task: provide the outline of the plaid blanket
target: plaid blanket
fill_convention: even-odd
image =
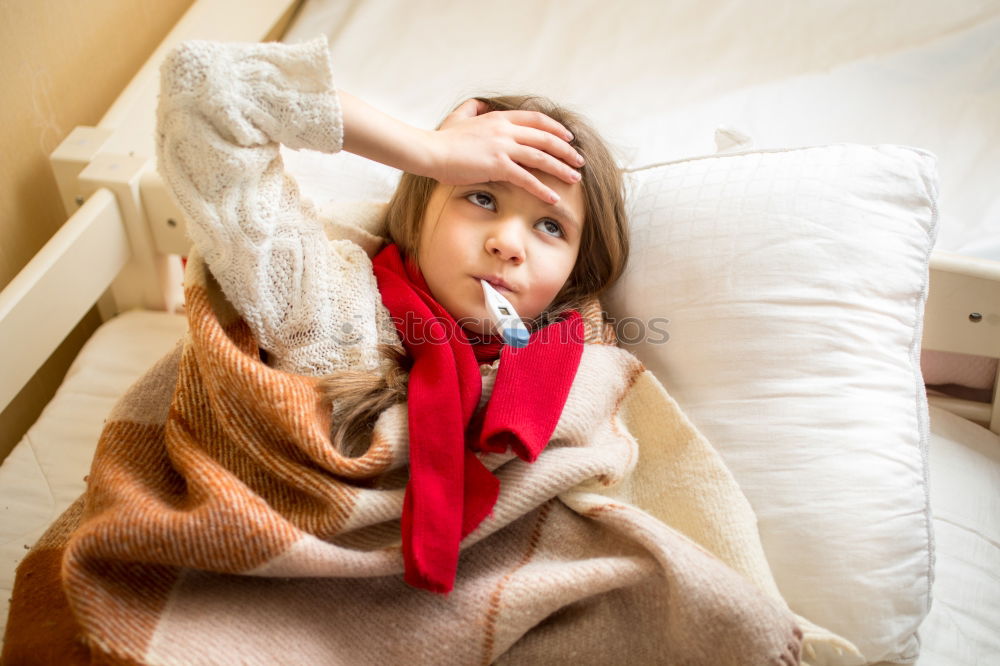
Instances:
[[[553,440],[533,465],[507,454],[482,457],[502,482],[495,512],[463,541],[455,590],[446,597],[411,588],[403,582],[399,527],[407,467],[407,408],[402,403],[380,414],[365,453],[349,458],[330,446],[330,412],[321,407],[316,379],[277,371],[261,362],[256,341],[196,255],[189,262],[186,294],[190,330],[181,344],[134,385],[109,415],[83,496],[56,521],[19,567],[4,650],[4,663],[321,664],[795,664],[805,643],[850,648],[849,644],[793,615],[778,595],[757,536],[754,515],[721,460],[647,370],[602,335],[598,311],[589,313],[591,337]],[[484,400],[496,375],[484,367]]]

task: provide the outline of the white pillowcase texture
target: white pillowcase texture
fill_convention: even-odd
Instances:
[[[669,341],[659,344],[655,335],[628,345],[656,375],[722,454],[757,512],[764,546],[782,592],[795,612],[852,640],[870,661],[914,658],[919,646],[915,633],[929,606],[933,556],[926,483],[927,405],[919,369],[919,343],[937,215],[934,157],[922,151],[900,147],[843,144],[777,151],[757,151],[684,160],[638,170],[629,174],[632,247],[630,266],[606,303],[613,317],[668,318]]]

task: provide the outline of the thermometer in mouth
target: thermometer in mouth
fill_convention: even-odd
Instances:
[[[486,305],[495,328],[501,333],[505,343],[513,347],[518,348],[526,346],[530,338],[530,334],[510,302],[485,280],[480,280],[484,292]]]

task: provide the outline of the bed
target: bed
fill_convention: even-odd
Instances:
[[[229,0],[197,0],[97,126],[76,128],[52,155],[53,168],[70,220],[0,295],[0,337],[5,341],[0,401],[4,406],[95,301],[106,322],[85,345],[44,414],[0,467],[0,585],[9,597],[16,565],[53,519],[81,493],[103,420],[124,390],[178,341],[185,332],[179,256],[188,251],[183,222],[154,170],[153,133],[158,64],[173,45],[187,38],[302,41],[327,35],[339,86],[414,124],[429,127],[466,95],[492,91],[540,91],[585,112],[611,141],[627,171],[635,250],[626,277],[605,304],[621,341],[651,369],[723,455],[755,510],[774,577],[794,610],[852,641],[860,652],[806,654],[811,664],[916,663],[926,666],[988,664],[1000,661],[1000,375],[1000,198],[994,185],[1000,157],[1000,9],[975,2],[901,10],[892,3],[790,4],[766,17],[748,3],[510,3],[488,9],[441,2],[259,2],[252,11]],[[385,200],[399,174],[352,157],[286,152],[286,164],[307,197],[323,210]]]

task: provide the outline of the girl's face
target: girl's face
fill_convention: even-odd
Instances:
[[[580,183],[568,184],[545,173],[533,170],[533,174],[560,196],[558,204],[547,204],[519,187],[503,182],[463,186],[436,186],[424,213],[417,252],[417,263],[435,299],[467,330],[480,334],[494,333],[486,307],[480,279],[485,279],[510,301],[522,319],[529,320],[538,316],[548,307],[567,281],[578,257],[585,214],[584,194]]]

